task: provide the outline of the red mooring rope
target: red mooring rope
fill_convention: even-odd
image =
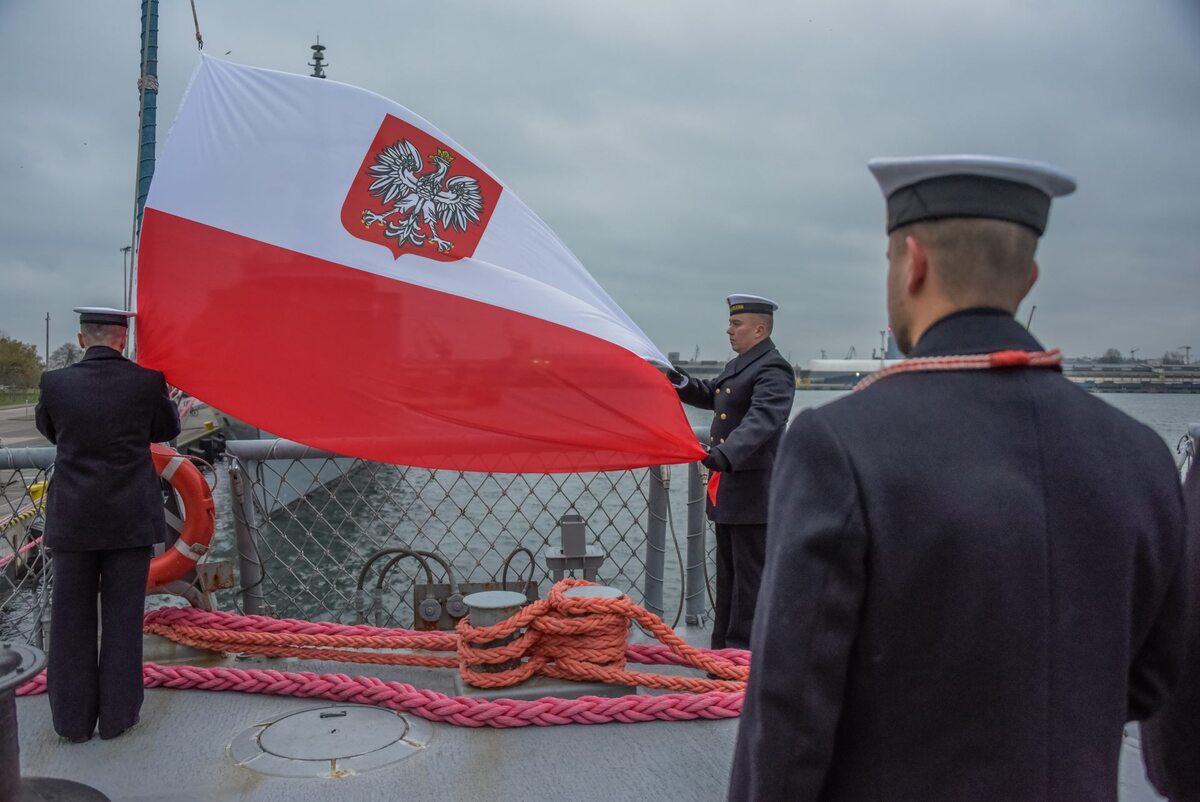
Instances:
[[[504,688],[535,674],[562,678],[611,682],[689,692],[615,697],[545,698],[530,701],[457,697],[377,678],[339,674],[144,664],[145,687],[258,693],[383,706],[433,721],[471,727],[510,727],[731,718],[741,713],[750,652],[735,649],[709,650],[689,646],[657,617],[626,599],[580,599],[563,596],[565,589],[591,583],[566,579],[555,585],[547,599],[528,605],[511,618],[492,627],[475,628],[464,618],[457,633],[412,631],[209,612],[188,608],[168,608],[147,614],[144,630],[201,649],[378,664],[456,667],[470,684]],[[625,671],[624,662],[695,667],[705,670],[715,679]],[[637,621],[664,643],[634,646],[623,642],[629,621]],[[43,693],[46,686],[44,672],[16,689],[19,697]],[[474,647],[524,629],[524,633],[498,651]],[[517,665],[505,672],[488,671],[486,666],[504,660]],[[457,652],[457,656],[439,656],[430,652]]]

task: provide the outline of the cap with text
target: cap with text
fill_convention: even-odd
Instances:
[[[887,233],[910,223],[956,217],[992,218],[1021,224],[1041,235],[1045,230],[1052,198],[1068,195],[1076,189],[1076,181],[1058,168],[1034,161],[979,155],[945,155],[939,156],[870,159],[868,167],[878,182],[887,202]]]
[[[730,315],[746,313],[755,313],[772,315],[779,308],[776,303],[766,298],[754,295],[737,294],[726,297]]]

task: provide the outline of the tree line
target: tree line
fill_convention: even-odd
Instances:
[[[37,387],[42,372],[45,367],[35,345],[21,342],[0,332],[0,389],[25,389]],[[84,354],[76,343],[67,342],[61,345],[50,354],[49,369],[65,367],[79,361]]]

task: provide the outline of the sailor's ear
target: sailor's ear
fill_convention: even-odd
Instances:
[[[917,239],[910,235],[905,238],[908,258],[906,268],[905,283],[906,290],[910,294],[916,294],[922,289],[928,274],[929,264],[928,253]]]
[[[1031,268],[1027,283],[1021,297],[1024,298],[1030,291],[1040,276],[1040,270],[1036,260],[1031,262]]]

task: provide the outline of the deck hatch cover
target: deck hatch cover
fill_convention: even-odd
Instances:
[[[432,729],[428,722],[381,708],[361,705],[335,705],[317,707],[288,713],[258,724],[238,734],[230,744],[229,755],[238,765],[266,775],[290,777],[342,777],[384,767],[425,749]]]

